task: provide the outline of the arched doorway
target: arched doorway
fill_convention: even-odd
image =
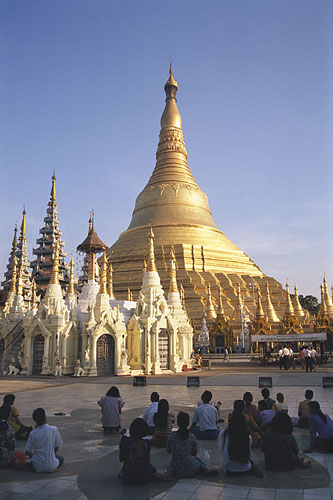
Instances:
[[[97,343],[97,350],[96,354],[97,366],[97,374],[100,375],[110,374],[114,374],[115,370],[115,343],[112,335],[108,334],[104,334],[98,338]]]
[[[44,347],[44,337],[40,334],[39,334],[34,337],[33,344],[33,365],[32,374],[35,375],[40,375],[42,370],[43,365]]]
[[[169,369],[169,336],[167,330],[164,329],[159,332],[159,344],[158,342],[159,349],[159,353],[160,365],[161,369]]]
[[[215,340],[215,352],[218,353],[223,353],[225,349],[225,336],[219,333],[216,337]]]

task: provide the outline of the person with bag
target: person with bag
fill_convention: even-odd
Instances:
[[[13,428],[7,424],[7,420],[10,414],[10,406],[2,406],[0,409],[0,469],[7,467],[12,463],[13,457],[15,453],[15,432]]]
[[[129,436],[123,435],[119,445],[119,461],[124,463],[119,476],[125,484],[129,484],[133,485],[144,484],[154,479],[156,475],[156,469],[150,462],[150,455],[151,443],[149,439],[143,439],[148,433],[148,427],[145,421],[141,418],[137,418],[130,424]]]

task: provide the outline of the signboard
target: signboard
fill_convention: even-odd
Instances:
[[[280,343],[299,342],[304,342],[327,341],[327,332],[322,333],[302,334],[295,334],[273,335],[251,335],[251,343],[258,342],[276,342]]]
[[[259,377],[259,388],[271,388],[273,387],[272,382],[272,377]]]
[[[323,377],[322,380],[323,384],[323,388],[333,388],[333,377]]]
[[[133,386],[146,386],[146,376],[134,376],[133,381]]]
[[[200,387],[200,377],[198,376],[188,376],[187,379],[187,387]]]

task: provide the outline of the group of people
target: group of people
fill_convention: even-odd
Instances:
[[[124,404],[117,389],[113,386],[98,403],[102,408],[102,424],[105,432],[108,408],[119,412],[117,418],[112,421],[113,432],[122,432],[119,448],[119,457],[123,465],[121,473],[122,480],[127,484],[141,484],[159,477],[159,471],[150,463],[150,451],[152,446],[164,447],[172,455],[168,474],[176,478],[188,478],[200,474],[217,474],[217,470],[211,470],[198,454],[198,440],[218,440],[224,470],[227,475],[253,474],[261,478],[264,474],[252,460],[251,449],[259,446],[264,453],[266,470],[292,470],[296,468],[308,468],[312,463],[299,456],[299,449],[293,434],[294,425],[309,429],[310,433],[309,449],[303,451],[310,452],[317,448],[325,452],[333,451],[333,423],[328,415],[322,413],[318,402],[312,401],[314,391],[306,390],[305,400],[300,403],[298,411],[299,418],[292,420],[288,414],[288,406],[282,393],[277,393],[277,400],[272,399],[267,388],[262,390],[262,398],[257,405],[253,405],[253,395],[249,392],[245,393],[242,400],[235,400],[233,412],[228,416],[228,427],[220,433],[219,424],[225,421],[218,415],[222,402],[212,403],[212,392],[204,391],[194,413],[191,426],[188,413],[180,412],[176,420],[178,430],[172,430],[176,419],[169,412],[169,405],[167,399],[160,399],[157,392],[151,393],[151,402],[141,417],[134,419],[127,434],[126,429],[121,429],[120,418],[121,409]],[[106,398],[113,399],[107,404],[100,404]]]
[[[318,354],[316,350],[313,346],[303,346],[298,355],[302,369],[306,368],[306,372],[316,370],[318,363]],[[279,349],[278,353],[278,357],[280,370],[284,369],[288,370],[291,366],[295,371],[296,365],[294,357],[294,353],[291,347],[285,345]]]
[[[57,428],[47,424],[46,414],[44,408],[38,408],[34,410],[32,417],[35,423],[35,429],[23,425],[19,417],[19,412],[14,405],[15,399],[15,394],[6,394],[3,400],[3,404],[0,408],[0,468],[4,468],[10,466],[20,469],[31,470],[37,472],[50,472],[60,467],[64,461],[63,457],[57,454],[59,446],[63,444],[62,440]],[[27,440],[24,452],[20,451],[16,451],[16,440]]]

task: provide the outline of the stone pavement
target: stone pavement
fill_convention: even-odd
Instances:
[[[202,388],[186,388],[184,376],[149,378],[146,387],[132,387],[132,380],[123,378],[65,379],[0,379],[0,393],[13,392],[17,393],[16,403],[23,421],[28,425],[32,424],[31,413],[38,406],[45,407],[50,425],[57,425],[64,440],[61,452],[65,458],[64,466],[53,474],[38,474],[31,472],[20,472],[10,469],[0,471],[0,500],[43,500],[58,498],[68,500],[112,498],[144,500],[153,498],[167,500],[210,500],[223,498],[293,500],[325,499],[333,497],[333,455],[309,454],[314,467],[305,471],[298,470],[291,473],[273,473],[265,470],[265,479],[250,477],[231,478],[225,477],[222,471],[215,477],[190,479],[152,484],[136,487],[124,487],[117,478],[120,468],[118,460],[118,449],[119,437],[106,436],[101,432],[100,415],[96,402],[111,385],[118,385],[122,396],[126,403],[122,417],[122,425],[127,428],[134,417],[141,414],[149,401],[150,393],[155,390],[163,397],[168,399],[172,410],[176,415],[181,408],[192,414],[204,388],[211,387],[214,400],[222,400],[224,417],[231,410],[234,399],[241,398],[245,391],[250,390],[256,402],[261,398],[258,382],[258,375],[273,375],[273,398],[279,390],[284,393],[289,409],[290,416],[297,416],[298,402],[304,399],[304,388],[312,388],[315,393],[314,399],[320,401],[323,411],[333,416],[333,389],[322,389],[322,376],[332,374],[321,371],[310,375],[303,372],[257,371],[249,370],[236,374],[229,371],[200,373]],[[150,460],[160,468],[165,468],[171,459],[164,450],[154,448]],[[213,467],[220,467],[220,459],[217,444],[201,441],[200,446],[210,450]],[[302,450],[307,444],[307,433],[296,428],[295,436]],[[261,466],[262,454],[256,450],[254,460]],[[17,448],[23,449],[25,443],[19,440]],[[63,413],[62,417],[54,414]]]

